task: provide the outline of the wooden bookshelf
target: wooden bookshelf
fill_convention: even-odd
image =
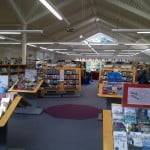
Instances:
[[[113,134],[112,119],[112,114],[110,110],[103,110],[103,150],[114,150],[113,145]]]
[[[47,67],[40,68],[40,71],[38,71],[38,76],[40,76],[48,86],[46,87],[44,87],[45,93],[51,91],[59,93],[63,93],[71,91],[74,92],[80,92],[81,90],[81,68],[69,67],[49,67],[45,66]],[[67,72],[70,72],[70,74],[67,74]],[[69,83],[71,84],[66,84]]]
[[[21,100],[22,98],[22,96],[18,96],[20,95],[16,96],[15,98],[10,105],[5,113],[0,120],[0,127],[4,127],[13,113],[15,109]]]
[[[40,81],[33,90],[18,90],[14,89],[14,86],[18,83],[18,79],[15,84],[7,91],[12,92],[26,93],[37,93],[39,89],[43,83],[43,80]]]
[[[122,77],[123,81],[119,83],[123,83],[122,84],[127,82],[130,83],[135,83],[136,81],[137,72],[136,69],[129,69],[113,68],[101,68],[99,71],[99,75],[98,90],[98,96],[102,97],[115,98],[122,98],[122,96],[121,95],[113,94],[103,94],[103,88],[105,84],[106,86],[107,82],[108,84],[111,83],[110,84],[114,82],[109,82],[108,81],[108,77],[107,76],[108,72],[118,72],[122,74]]]

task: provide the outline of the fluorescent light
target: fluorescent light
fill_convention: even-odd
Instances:
[[[50,12],[60,20],[64,20],[63,19],[59,13],[45,0],[39,0]]]
[[[150,45],[150,43],[126,43],[123,45]]]
[[[112,29],[113,32],[150,32],[150,29]]]
[[[58,42],[58,44],[63,45],[85,45],[85,43],[79,42]]]
[[[18,45],[22,43],[20,42],[0,42],[0,45],[3,45],[1,44],[6,45]]]
[[[44,47],[40,47],[41,49],[48,50],[48,49]]]
[[[29,46],[34,47],[38,47],[36,45],[30,44],[26,44]]]
[[[0,31],[0,34],[21,34],[21,32],[14,31],[12,32],[8,31],[10,32],[6,32]]]
[[[138,51],[140,52],[144,50],[122,50],[120,51],[131,52],[135,52],[133,51],[137,52],[135,51],[139,52]]]
[[[109,46],[114,45],[118,45],[118,43],[88,43],[91,45],[109,45],[107,46],[111,45]]]
[[[105,51],[111,52],[112,51],[112,52],[117,50],[104,50]]]
[[[90,49],[73,49],[73,51],[80,51],[78,52],[82,51],[86,51],[87,52],[92,50]]]
[[[125,56],[126,57],[127,56],[128,57],[133,55],[123,55],[120,54],[116,56]]]
[[[64,51],[69,49],[48,49],[54,51],[60,51],[58,50],[62,51],[60,50]]]
[[[126,55],[130,54],[128,55],[132,54],[136,54],[134,53],[118,53],[122,55],[123,54],[128,54]]]
[[[150,34],[150,32],[137,32],[137,34]]]
[[[0,39],[6,39],[4,37],[0,36]]]

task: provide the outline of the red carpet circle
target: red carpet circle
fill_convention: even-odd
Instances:
[[[49,107],[43,111],[46,113],[47,113],[47,114],[57,118],[72,119],[77,120],[81,120],[93,118],[97,118],[99,113],[101,113],[101,110],[98,109],[94,107],[86,105],[81,105],[69,104],[66,104],[62,105],[58,105],[50,107]]]

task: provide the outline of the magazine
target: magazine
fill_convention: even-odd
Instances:
[[[128,140],[128,150],[142,150],[143,148],[142,140],[142,136],[141,132],[129,132],[127,136]]]
[[[129,108],[125,107],[124,110],[125,123],[130,124],[137,124],[136,113],[136,109],[135,108],[131,108],[127,107]]]
[[[121,104],[112,104],[112,114],[113,122],[118,122],[123,123],[124,121],[124,119],[123,108]]]
[[[143,133],[142,136],[143,150],[150,150],[150,134],[147,134]]]
[[[150,124],[150,119],[148,115],[150,115],[148,113],[148,109],[138,109],[137,117],[138,119],[138,123],[149,124]]]
[[[114,142],[114,150],[128,150],[127,143],[127,137],[126,132],[116,131],[113,132]]]

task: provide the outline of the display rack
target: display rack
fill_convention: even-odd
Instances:
[[[61,93],[70,92],[68,91],[76,92],[80,92],[81,90],[81,70],[80,68],[68,67],[45,67],[38,69],[38,76],[39,76],[45,81],[43,82],[47,84],[46,85],[44,88],[45,92],[53,91],[54,92]]]
[[[20,90],[14,89],[14,87],[18,82],[20,80],[15,81],[17,82],[7,91],[12,92],[25,93],[37,93],[42,84],[43,84],[43,80],[40,80],[39,82],[33,90]]]
[[[0,150],[7,150],[7,125],[8,121],[13,113],[15,109],[21,100],[22,98],[22,96],[17,95],[10,105],[5,113],[0,120]]]
[[[119,87],[122,91],[123,89],[123,84],[126,83],[135,83],[136,81],[136,69],[129,69],[113,68],[101,68],[99,72],[100,72],[99,75],[98,91],[98,96],[102,97],[117,98],[122,98],[122,93],[118,94],[119,92],[117,94],[117,91],[113,92],[110,94],[105,93],[104,91],[105,87],[110,86],[111,88],[112,84],[116,86],[117,87]],[[121,73],[122,77],[122,81],[120,82],[108,82],[108,76],[106,75],[111,72],[117,72]]]
[[[2,117],[0,120],[0,127],[4,127],[8,121],[15,109],[21,100],[22,98],[22,96],[18,96],[20,95],[16,96],[14,100],[12,102],[8,108],[6,112]]]

